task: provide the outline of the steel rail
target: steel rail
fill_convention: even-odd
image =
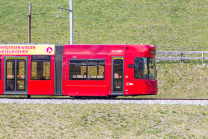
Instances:
[[[196,98],[197,99],[189,98],[181,98],[183,99],[177,98],[104,98],[94,97],[78,98],[58,98],[42,97],[28,98],[24,97],[0,97],[0,99],[49,99],[64,100],[71,100],[69,99],[74,100],[208,100],[208,98],[206,99],[202,98],[204,99]]]

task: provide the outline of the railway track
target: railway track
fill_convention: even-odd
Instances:
[[[61,98],[41,97],[27,98],[25,97],[1,97],[0,99],[0,103],[11,104],[96,104],[117,104],[115,105],[122,104],[148,104],[167,105],[204,105],[208,106],[208,99],[186,99],[166,98],[93,98],[69,98]]]
[[[43,99],[52,100],[50,99],[61,100],[208,100],[208,99],[197,99],[199,98],[195,99],[183,98],[182,99],[178,98],[110,98],[94,97],[90,97],[76,98],[70,97],[72,98],[68,97],[70,98],[59,98],[43,97],[34,97],[30,98],[24,97],[0,97],[0,99],[41,99],[39,100]]]

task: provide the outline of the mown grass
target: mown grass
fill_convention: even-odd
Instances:
[[[158,79],[157,77],[158,83],[158,87],[159,91],[157,96],[142,96],[144,97],[165,98],[208,98],[208,71],[207,73],[208,66],[207,64],[205,68],[200,61],[192,61],[192,63],[186,63],[188,61],[184,61],[185,63],[181,64],[177,61],[164,61],[160,63],[157,63]]]
[[[22,105],[16,104],[0,104],[0,138],[104,138],[208,138],[207,131],[207,106],[189,106],[175,105],[171,106],[163,105],[106,105],[52,105],[26,104]],[[161,0],[123,0],[119,1],[111,0],[97,0],[93,1],[87,0],[73,0],[74,20],[74,44],[155,44],[158,51],[174,50],[178,51],[182,48],[187,51],[206,50],[207,46],[208,30],[207,24],[208,0],[185,0],[181,1]],[[160,62],[157,64],[158,74],[158,83],[159,91],[157,96],[146,96],[144,97],[173,98],[207,98],[207,67],[203,68],[199,61],[190,61],[194,64],[188,63],[180,64],[177,62]],[[68,0],[31,0],[32,4],[32,43],[69,44],[69,16],[67,11],[60,12],[58,8],[63,6],[68,9]],[[14,0],[6,1],[0,0],[0,43],[20,43],[27,42],[28,24],[28,8],[29,2],[25,0]]]
[[[157,50],[180,50],[181,47],[188,50],[205,50],[207,46],[208,30],[207,23],[208,19],[206,16],[208,12],[208,1],[192,0],[175,1],[167,0],[164,1],[160,0],[140,0],[139,2],[136,0],[123,0],[119,1],[109,0],[97,0],[93,1],[87,0],[73,0],[74,20],[74,44],[141,44],[139,43],[147,44],[153,44],[157,45]],[[48,0],[31,0],[32,6],[32,43],[38,43],[65,44],[69,43],[69,15],[68,11],[60,11],[57,7],[62,7],[69,8],[68,1],[64,0],[56,0],[52,1]],[[28,24],[28,8],[29,2],[25,0],[11,1],[6,1],[0,0],[0,5],[1,9],[0,14],[0,32],[1,30],[0,42],[9,43],[22,43],[23,41],[27,42]]]
[[[208,129],[207,124],[208,116],[208,108],[205,106],[181,105],[151,105],[121,104],[95,104],[97,105],[88,104],[84,105],[74,104],[69,105],[65,104],[59,105],[49,104],[45,105],[37,104],[0,104],[0,138],[73,138],[208,138]]]

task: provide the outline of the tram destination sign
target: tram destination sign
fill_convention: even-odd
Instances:
[[[54,55],[55,53],[55,45],[39,44],[41,45],[35,44],[37,45],[29,44],[11,44],[13,45],[7,44],[0,44],[0,55]]]

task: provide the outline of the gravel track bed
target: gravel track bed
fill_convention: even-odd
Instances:
[[[175,104],[190,105],[208,105],[208,100],[105,100],[93,99],[95,100],[89,99],[84,100],[68,99],[70,100],[63,99],[65,100],[57,99],[0,99],[0,103],[5,103],[10,104],[14,103],[21,104],[161,104],[159,105],[167,104],[171,105]]]

